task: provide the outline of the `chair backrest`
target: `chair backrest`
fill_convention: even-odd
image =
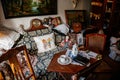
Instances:
[[[26,46],[21,46],[19,47],[13,48],[9,50],[4,54],[1,56],[0,61],[0,62],[8,60],[10,64],[10,66],[12,70],[16,80],[30,80],[28,79],[36,80],[34,71],[33,70],[30,59],[29,58],[27,51]],[[25,75],[22,64],[26,65],[27,69],[30,69],[28,70],[29,74],[27,76]],[[21,55],[25,57],[24,58],[25,62],[24,63],[20,63],[24,60],[19,58],[21,57],[18,57],[18,54],[23,54]]]
[[[0,80],[4,80],[1,70],[0,73]]]
[[[87,34],[86,37],[86,48],[91,49],[97,49],[101,51],[103,51],[105,46],[106,40],[106,35],[104,34],[93,33],[91,34]]]

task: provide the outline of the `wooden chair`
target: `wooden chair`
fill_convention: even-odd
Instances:
[[[0,80],[4,80],[1,70],[0,73]]]
[[[86,48],[90,50],[94,50],[95,48],[101,52],[103,52],[105,47],[106,39],[106,35],[105,34],[91,33],[92,34],[87,34],[86,37],[86,41],[85,45],[86,43]]]
[[[99,50],[102,55],[104,55],[102,60],[100,64],[100,65],[95,68],[94,69],[90,74],[88,77],[88,79],[85,80],[92,80],[90,79],[89,79],[91,76],[93,80],[98,78],[97,77],[97,76],[102,74],[103,75],[107,75],[111,74],[111,72],[112,68],[105,62],[107,61],[104,61],[104,57],[107,56],[105,55],[109,53],[106,53],[105,49],[106,39],[106,35],[104,34],[93,33],[91,34],[87,34],[86,37],[86,48],[90,50],[94,50],[93,51],[97,49],[98,50]]]
[[[8,61],[10,64],[10,66],[12,70],[16,80],[30,80],[28,79],[36,80],[34,71],[33,70],[29,57],[27,51],[26,46],[22,46],[14,48],[13,48],[9,50],[4,54],[0,57],[0,62],[8,60]],[[24,74],[22,69],[23,69],[21,66],[20,61],[18,59],[17,54],[21,54],[25,56],[25,58],[26,64],[29,70],[29,74],[30,72],[29,76],[25,76],[25,74]]]

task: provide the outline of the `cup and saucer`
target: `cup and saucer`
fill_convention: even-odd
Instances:
[[[65,55],[61,55],[57,60],[58,63],[62,65],[67,65],[71,63],[72,61],[73,60],[69,57]]]

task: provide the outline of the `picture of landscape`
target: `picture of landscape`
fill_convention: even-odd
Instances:
[[[44,15],[48,15],[57,14],[57,0],[1,0],[3,8],[4,14],[5,14],[5,18],[13,18],[20,17],[31,16]]]

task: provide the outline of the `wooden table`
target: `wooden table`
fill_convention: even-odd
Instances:
[[[89,67],[85,66],[75,65],[71,64],[67,65],[62,65],[57,62],[57,60],[60,56],[61,55],[66,53],[66,51],[62,51],[60,52],[55,54],[52,59],[47,69],[49,72],[57,72],[61,74],[65,73],[68,74],[73,75],[78,73],[79,71],[81,75],[87,71],[91,70],[93,68],[98,65],[101,61],[102,60],[92,59],[91,57],[90,62],[91,65]],[[63,74],[62,77],[64,77],[64,79],[67,80],[69,79],[65,78]]]

